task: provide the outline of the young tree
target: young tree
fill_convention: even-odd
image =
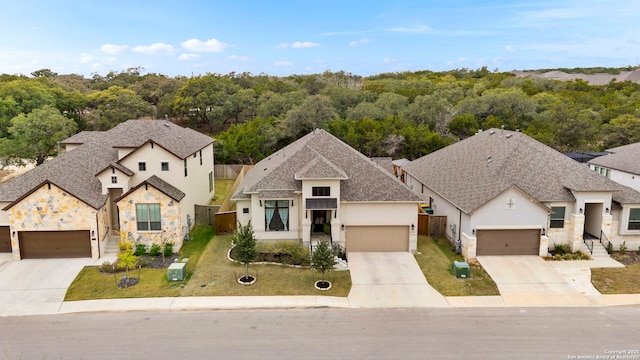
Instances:
[[[20,161],[23,159],[34,159],[37,165],[42,164],[48,156],[53,153],[58,142],[74,134],[77,128],[75,121],[64,116],[54,107],[47,105],[42,108],[34,110],[27,115],[21,114],[11,119],[11,125],[9,132],[13,138],[9,139],[3,139],[2,145],[0,150],[3,157]]]
[[[312,259],[311,267],[315,270],[321,272],[321,281],[325,282],[324,277],[325,273],[335,268],[336,263],[335,258],[330,245],[328,241],[324,240],[317,244],[312,255]]]
[[[257,254],[256,245],[257,241],[255,237],[251,221],[246,225],[238,224],[238,228],[232,238],[232,243],[234,247],[234,254],[239,261],[245,265],[245,274],[243,279],[249,280],[248,266],[250,262],[254,260]]]

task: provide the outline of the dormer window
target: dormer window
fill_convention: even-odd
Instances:
[[[330,191],[330,187],[326,186],[328,187],[312,187],[312,196],[331,196]]]
[[[146,162],[139,162],[138,165],[138,170],[141,171],[146,171]]]
[[[118,182],[117,176],[111,176],[111,183],[113,184],[117,184]]]

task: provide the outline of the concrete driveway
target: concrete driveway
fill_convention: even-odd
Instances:
[[[496,283],[505,305],[522,306],[561,306],[594,305],[589,299],[575,287],[568,283],[563,276],[544,260],[538,256],[478,256],[477,259],[483,267]]]
[[[449,306],[445,298],[428,284],[413,255],[407,252],[350,252],[347,257],[352,280],[352,287],[348,297],[350,305],[356,307],[426,307]]]
[[[64,299],[67,289],[82,268],[92,261],[88,258],[72,259],[45,259],[13,261],[3,254],[0,258],[0,316],[12,315],[45,314],[52,314],[57,313]]]

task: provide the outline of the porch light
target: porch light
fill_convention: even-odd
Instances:
[[[541,231],[541,235],[544,236],[546,236],[546,228],[543,227]]]
[[[345,230],[345,226],[343,223],[341,226],[341,230],[344,231]]]
[[[472,234],[475,235],[476,233],[476,229],[474,229],[476,228],[472,229]]]
[[[609,213],[609,208],[608,207],[605,209],[605,213]]]
[[[12,233],[12,236],[15,237],[16,236],[16,232],[15,229]]]
[[[415,230],[415,226],[412,222],[411,226],[411,230],[414,231]]]
[[[579,208],[579,213],[582,214],[583,212],[583,208]]]

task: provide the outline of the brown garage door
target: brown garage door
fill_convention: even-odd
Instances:
[[[0,226],[0,252],[11,252],[12,250],[10,234],[10,228],[7,226]]]
[[[409,251],[409,226],[347,226],[345,231],[346,245],[347,252],[388,252]]]
[[[89,231],[22,231],[18,233],[21,257],[23,259],[54,258],[66,258],[91,257],[91,247]]]
[[[495,230],[484,229],[482,230],[477,230],[477,242],[476,255],[539,255],[540,239],[540,229],[505,229]]]

